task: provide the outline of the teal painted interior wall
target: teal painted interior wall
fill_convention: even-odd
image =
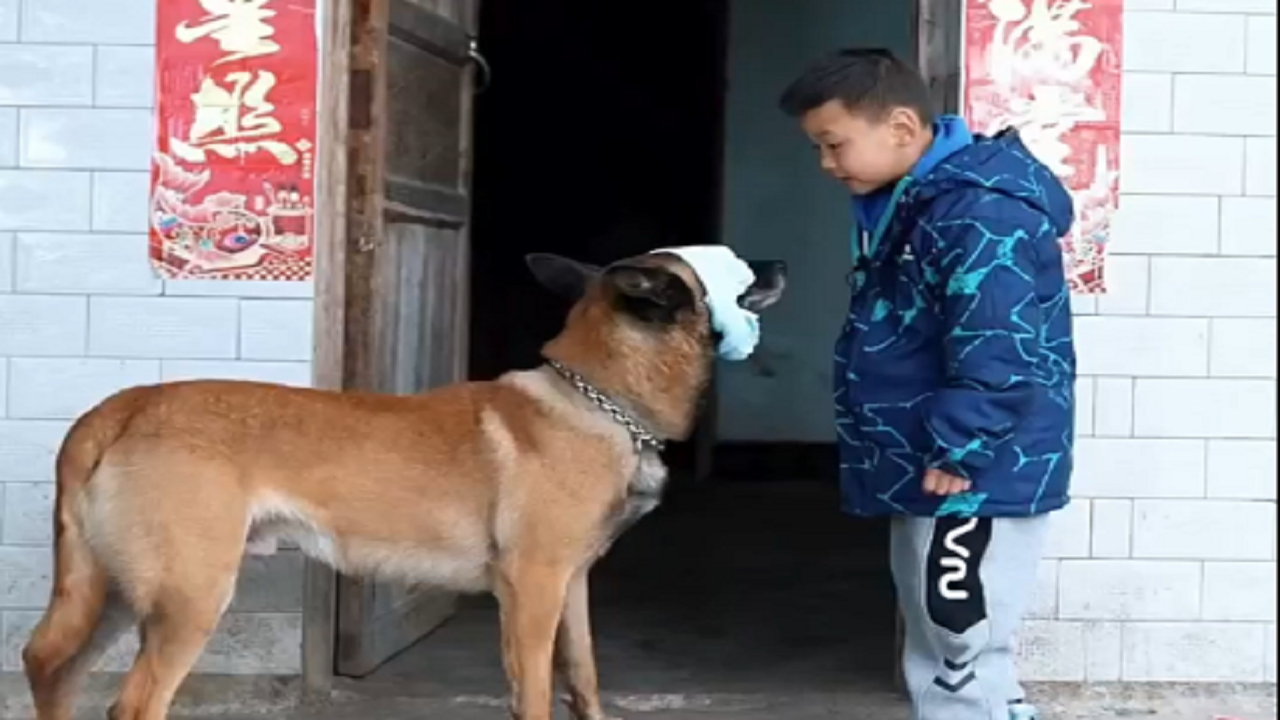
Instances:
[[[784,258],[790,266],[790,283],[784,300],[763,318],[763,343],[752,362],[722,364],[719,383],[718,434],[723,441],[822,442],[833,440],[831,401],[831,349],[847,305],[849,206],[846,192],[820,172],[814,152],[796,124],[775,108],[779,93],[809,61],[828,50],[847,45],[881,45],[907,55],[913,46],[913,0],[733,0],[731,6],[725,152],[724,241],[746,257]]]

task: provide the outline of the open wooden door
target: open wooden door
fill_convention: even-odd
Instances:
[[[468,239],[474,40],[478,0],[351,0],[346,147],[346,235],[342,250],[343,279],[341,389],[407,394],[465,379],[467,373],[469,266]],[[336,675],[363,677],[437,627],[453,613],[455,597],[437,590],[338,577],[336,591]]]

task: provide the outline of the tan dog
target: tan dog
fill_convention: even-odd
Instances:
[[[57,458],[54,589],[50,606],[23,654],[39,720],[70,720],[75,683],[119,632],[136,623],[142,649],[109,716],[114,720],[165,720],[174,696],[230,603],[245,546],[286,538],[344,573],[434,584],[460,592],[494,592],[500,601],[503,658],[511,686],[513,716],[520,720],[551,720],[554,666],[560,668],[577,720],[603,720],[589,620],[587,572],[622,530],[657,505],[667,474],[659,454],[663,440],[690,436],[698,401],[710,375],[716,342],[698,277],[673,254],[649,254],[600,269],[550,255],[529,256],[530,267],[543,285],[577,300],[561,333],[543,348],[549,364],[487,382],[457,384],[417,396],[346,394],[247,382],[197,381],[138,387],[115,394],[81,417],[70,431]],[[756,312],[778,300],[786,273],[781,263],[753,264],[757,279],[739,303]]]

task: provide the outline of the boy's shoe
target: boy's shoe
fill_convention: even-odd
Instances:
[[[1010,711],[1009,716],[1010,720],[1040,720],[1040,716],[1038,710],[1032,705],[1025,703],[1015,703],[1010,706]]]

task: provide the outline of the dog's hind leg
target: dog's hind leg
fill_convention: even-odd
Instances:
[[[502,632],[502,656],[511,687],[511,709],[513,720],[551,720],[553,716],[553,659],[557,630],[562,614],[566,593],[573,567],[520,560],[505,563],[500,570],[496,589],[499,601]]]
[[[154,598],[140,628],[141,645],[133,666],[125,678],[119,698],[109,713],[110,720],[166,720],[176,693],[198,660],[228,606],[235,588],[237,574],[235,564],[240,554],[238,549],[233,558],[208,558],[209,565],[203,569],[203,582],[194,582],[189,572],[182,581],[166,582]]]
[[[60,498],[55,511],[55,555],[54,586],[49,607],[23,651],[23,663],[33,697],[37,720],[70,720],[73,714],[74,692],[79,681],[134,620],[132,613],[111,591],[109,576],[87,543],[78,520],[66,512],[68,505]]]
[[[191,502],[180,507],[172,506],[166,522],[149,526],[146,531],[129,533],[118,538],[120,583],[139,617],[141,642],[137,657],[124,680],[119,698],[109,713],[110,720],[166,720],[175,695],[201,655],[233,597],[246,542],[248,511],[238,495],[218,492],[217,502]],[[192,481],[192,486],[207,490],[218,486],[225,476],[212,474]],[[130,506],[119,518],[132,516],[138,506]]]
[[[48,640],[56,633],[57,620],[37,629],[23,657],[32,691],[37,720],[70,720],[73,715],[73,695],[80,682],[123,634],[133,627],[136,617],[127,605],[117,595],[108,593],[99,612],[96,624],[89,628],[85,637],[69,633],[62,636],[62,643],[51,645]],[[78,628],[71,633],[81,632]]]
[[[119,699],[109,713],[110,720],[166,720],[176,692],[195,665],[221,618],[224,603],[210,598],[182,597],[167,599],[157,605],[154,613],[144,620],[141,632],[142,643],[133,667],[125,679]]]
[[[592,635],[589,604],[588,572],[590,568],[586,567],[574,575],[568,586],[557,641],[557,666],[569,692],[569,706],[575,720],[614,720],[606,715],[600,702],[598,677]]]
[[[133,666],[125,678],[119,699],[109,713],[110,720],[166,720],[176,693],[197,662],[233,597],[244,545],[244,528],[229,525],[215,529],[202,528],[198,538],[190,538],[171,551],[164,577],[149,595],[138,602],[141,613],[140,648]]]

